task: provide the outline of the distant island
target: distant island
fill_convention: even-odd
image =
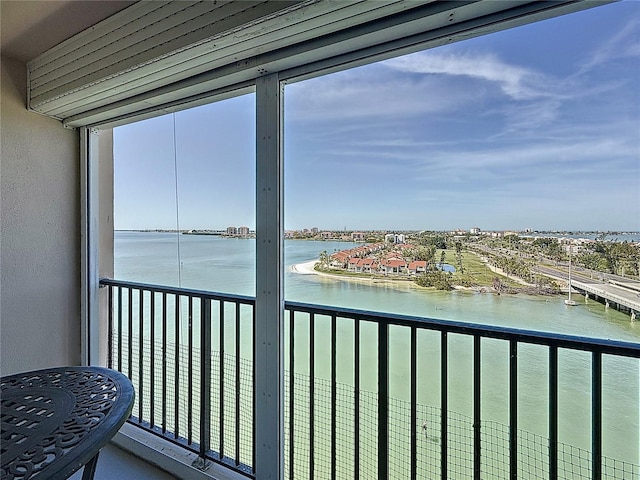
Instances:
[[[413,282],[418,286],[441,290],[466,289],[483,292],[540,294],[544,295],[557,294],[567,290],[567,267],[570,256],[580,273],[602,282],[620,285],[623,281],[627,289],[640,291],[640,241],[607,239],[608,235],[640,237],[632,232],[591,232],[590,239],[571,231],[572,236],[555,237],[552,233],[521,235],[515,232],[501,233],[466,233],[421,232],[385,233],[382,238],[379,232],[367,232],[364,237],[377,240],[369,243],[365,238],[361,245],[331,252],[322,251],[317,260],[294,266],[294,270],[300,273],[314,273],[334,276],[338,278],[379,281]],[[361,238],[361,232],[353,232],[350,241]]]

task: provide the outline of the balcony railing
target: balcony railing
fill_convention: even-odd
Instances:
[[[638,461],[622,461],[603,453],[603,426],[613,422],[611,408],[603,409],[603,391],[608,400],[611,373],[631,382],[638,382],[640,348],[638,344],[406,316],[288,302],[285,306],[285,471],[287,478],[591,478],[640,478]],[[254,436],[254,387],[253,351],[254,299],[249,297],[104,279],[100,283],[109,288],[109,366],[126,373],[136,386],[137,402],[130,422],[172,441],[198,454],[202,462],[215,461],[252,479],[255,475]],[[566,417],[576,414],[560,407],[587,394],[588,442],[563,431]],[[635,417],[624,421],[627,436],[638,441],[637,407]],[[587,384],[578,389],[566,382],[585,375]]]

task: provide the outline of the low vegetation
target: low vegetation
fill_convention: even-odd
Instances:
[[[556,238],[522,238],[517,235],[498,237],[471,235],[452,235],[439,232],[422,232],[407,236],[407,243],[400,246],[391,244],[384,251],[371,255],[378,261],[391,251],[407,262],[420,261],[426,262],[426,271],[411,275],[406,270],[397,274],[374,272],[370,273],[354,272],[332,266],[331,257],[326,251],[321,254],[316,269],[321,272],[363,278],[378,278],[390,280],[414,281],[419,286],[442,290],[449,290],[460,287],[504,293],[557,294],[561,286],[548,277],[537,273],[536,267],[541,264],[550,265],[568,262],[568,247]],[[572,256],[575,265],[599,272],[637,277],[640,269],[640,250],[635,243],[605,241],[604,236],[592,242],[581,244],[578,252],[574,252]],[[444,265],[453,265],[455,272],[443,271]]]

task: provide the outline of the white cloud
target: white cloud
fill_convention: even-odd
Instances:
[[[637,16],[633,16],[624,26],[608,39],[600,44],[598,48],[593,52],[591,56],[582,66],[577,75],[583,74],[593,69],[616,59],[640,57],[640,42],[638,38],[638,30],[640,26],[640,21]]]
[[[497,83],[503,92],[513,99],[520,100],[549,95],[549,92],[541,88],[544,84],[544,76],[530,69],[505,63],[493,54],[465,54],[425,51],[385,61],[383,65],[402,72],[428,74],[440,74],[454,76],[464,76]]]
[[[365,118],[368,123],[379,117],[389,118],[402,117],[427,113],[438,113],[456,110],[477,100],[477,93],[466,90],[457,91],[453,95],[451,85],[442,77],[438,77],[415,79],[376,64],[326,76],[289,85],[285,91],[286,101],[287,117],[295,121],[308,119],[319,120]]]
[[[631,165],[637,148],[621,138],[609,139],[586,139],[569,143],[564,141],[532,142],[509,147],[501,146],[452,151],[433,152],[424,156],[421,167],[413,170],[413,180],[418,181],[431,181],[441,179],[468,185],[473,189],[485,182],[502,186],[536,185],[539,189],[552,184],[554,185],[567,181],[575,183],[578,177],[590,183],[606,169],[609,181],[627,180],[640,172],[640,167]]]
[[[496,136],[512,135],[515,132],[534,131],[539,132],[540,127],[548,127],[555,121],[562,106],[562,102],[556,99],[546,99],[535,102],[528,102],[527,104],[514,106],[510,105],[504,107],[502,113],[506,120],[506,128]]]
[[[396,185],[395,204],[414,201],[452,205],[467,202],[470,208],[528,210],[541,212],[539,223],[549,222],[546,216],[564,211],[563,225],[574,216],[577,222],[604,221],[598,206],[603,199],[625,205],[634,200],[633,212],[637,212],[640,147],[637,124],[637,90],[628,60],[615,65],[618,69],[594,68],[619,57],[632,58],[640,53],[636,27],[624,27],[589,57],[585,41],[575,43],[583,57],[529,59],[526,45],[517,61],[505,61],[516,49],[505,49],[496,54],[461,52],[460,47],[430,50],[293,86],[287,101],[293,100],[298,118],[320,122],[292,122],[292,128],[304,133],[304,145],[312,150],[318,162],[326,162],[349,178],[358,178],[372,191],[383,191],[373,185]],[[575,215],[567,215],[566,198],[581,199]],[[594,75],[578,75],[584,64],[594,69]],[[358,200],[368,194],[358,189]],[[369,201],[380,201],[375,195]],[[489,43],[486,48],[499,48]]]

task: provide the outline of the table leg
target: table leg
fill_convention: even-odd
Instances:
[[[82,480],[93,480],[96,468],[98,457],[100,452],[98,451],[95,455],[85,466],[83,471]]]

